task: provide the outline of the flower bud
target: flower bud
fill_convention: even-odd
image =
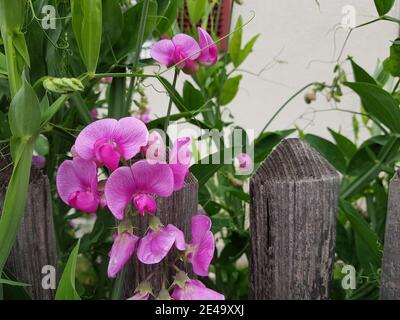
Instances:
[[[45,79],[43,83],[44,88],[47,90],[55,93],[64,94],[70,93],[78,91],[83,91],[84,87],[82,83],[79,79],[73,78],[56,78],[50,77],[46,79]]]
[[[311,104],[314,101],[316,101],[316,92],[315,88],[312,88],[308,90],[305,94],[304,99],[307,104]]]

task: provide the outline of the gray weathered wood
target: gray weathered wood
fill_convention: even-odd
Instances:
[[[400,172],[397,172],[391,181],[389,188],[389,200],[387,217],[384,249],[382,265],[381,285],[380,294],[380,298],[384,300],[400,300],[400,175],[399,177]]]
[[[54,298],[55,290],[45,290],[42,286],[42,268],[47,265],[57,267],[56,244],[52,213],[52,207],[50,187],[48,178],[35,168],[32,168],[27,202],[25,214],[12,251],[5,267],[12,272],[20,282],[28,283],[32,286],[26,288],[32,299],[39,300],[49,300]],[[4,170],[0,175],[0,210],[2,207],[8,182],[11,175],[11,165],[8,170]],[[4,168],[5,160],[0,161],[0,168]]]
[[[197,214],[198,210],[198,183],[196,179],[193,175],[190,175],[186,181],[185,186],[182,190],[174,193],[171,197],[165,198],[159,198],[157,201],[158,208],[157,215],[164,225],[173,224],[183,231],[186,237],[190,237],[191,223],[192,216]],[[157,266],[145,265],[139,262],[135,254],[132,259],[127,265],[126,275],[124,283],[124,297],[126,298],[132,296],[139,283],[146,279],[155,269],[160,267],[159,263]],[[148,216],[139,218],[137,223],[141,230],[145,230],[148,225]],[[152,283],[153,287],[157,291],[160,287],[160,277],[154,277]],[[173,259],[173,255],[169,254],[169,260],[163,263],[164,267]],[[169,280],[171,281],[172,272],[170,272]],[[186,238],[187,243],[190,239]]]
[[[336,215],[338,202],[339,182],[339,175],[320,155],[306,143],[297,139],[289,139],[282,142],[259,168],[251,180],[250,187],[251,200],[250,205],[251,254],[249,275],[250,287],[250,299],[327,299],[329,294],[334,257],[336,226]]]

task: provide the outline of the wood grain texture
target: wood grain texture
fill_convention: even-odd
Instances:
[[[11,271],[19,281],[32,285],[26,289],[33,299],[38,300],[50,300],[54,298],[55,290],[45,290],[42,286],[42,280],[43,276],[42,271],[43,266],[49,265],[57,267],[56,242],[53,221],[51,196],[48,178],[35,168],[32,167],[26,209],[24,217],[14,245],[6,265],[7,269]],[[0,176],[0,210],[2,207],[8,182],[11,175],[11,165],[8,170],[4,170]],[[0,168],[4,168],[4,158],[1,162]]]
[[[176,192],[170,197],[157,199],[157,203],[158,207],[157,214],[161,221],[164,225],[173,224],[183,231],[186,237],[186,242],[189,242],[191,231],[191,217],[197,214],[198,210],[198,183],[196,179],[193,175],[190,175],[186,181],[185,186],[182,190]],[[148,275],[157,269],[159,271],[160,263],[155,266],[149,265],[145,265],[139,262],[135,254],[134,256],[127,265],[126,277],[124,283],[124,297],[128,297],[132,296],[139,283],[146,279]],[[145,230],[148,225],[148,217],[144,218],[146,219],[140,218],[136,221],[141,230]],[[160,277],[154,277],[152,283],[156,293],[160,288]],[[174,255],[170,253],[167,260],[162,264],[166,269],[168,263],[174,259]],[[172,273],[169,271],[169,281],[172,281]],[[168,270],[171,271],[170,267]]]
[[[335,251],[336,217],[338,203],[339,181],[339,175],[326,160],[306,143],[298,139],[287,139],[282,142],[259,168],[250,181],[250,215],[251,253],[249,278],[251,299],[328,299]]]
[[[380,293],[380,298],[383,300],[400,300],[400,175],[399,177],[400,172],[397,172],[391,181],[389,188],[389,200],[386,224],[385,240],[382,264],[381,286]]]

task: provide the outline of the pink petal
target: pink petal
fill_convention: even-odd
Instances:
[[[111,140],[114,130],[117,125],[117,120],[113,119],[103,119],[94,122],[85,127],[78,136],[75,143],[74,148],[76,153],[82,158],[87,160],[91,160],[95,158],[95,153],[94,146],[97,141],[102,138]]]
[[[189,259],[193,266],[193,270],[197,275],[202,276],[208,276],[208,270],[211,262],[213,258],[215,247],[215,243],[214,236],[211,231],[207,231],[202,240],[193,253],[191,253]]]
[[[153,131],[149,134],[148,145],[144,147],[143,146],[142,151],[146,159],[151,160],[156,160],[156,162],[163,162],[163,164],[166,160],[166,146],[163,138],[161,134],[157,131]]]
[[[113,171],[117,169],[119,165],[120,160],[120,156],[115,150],[111,144],[107,143],[100,145],[100,147],[96,150],[97,159],[102,163],[108,168]]]
[[[202,50],[201,54],[198,60],[202,63],[207,65],[211,65],[216,63],[218,59],[218,48],[215,44],[209,33],[200,27],[198,27],[199,39],[199,43]]]
[[[138,194],[140,195],[135,196],[133,201],[139,213],[143,216],[144,216],[145,211],[146,212],[150,214],[154,214],[157,210],[157,205],[155,199],[151,196],[142,194]]]
[[[89,189],[93,193],[97,192],[97,167],[95,163],[91,161],[84,160],[80,158],[76,158],[73,160],[67,160],[62,163],[59,168],[57,172],[56,182],[58,194],[65,204],[69,204],[70,195],[79,191],[85,192]]]
[[[193,75],[194,74],[199,70],[199,66],[200,67],[198,62],[191,60],[186,60],[183,66],[183,72],[189,75]]]
[[[176,141],[170,154],[169,163],[174,176],[174,191],[177,191],[183,188],[185,180],[188,174],[190,165],[190,160],[191,154],[189,149],[191,140],[188,136],[184,138],[181,138]]]
[[[71,206],[72,207],[87,213],[92,213],[96,212],[100,201],[99,196],[90,192],[80,191],[78,191],[73,193],[69,196],[69,200],[68,202]]]
[[[111,212],[112,212],[116,219],[120,220],[124,219],[125,209],[135,193],[136,188],[132,173],[131,168],[127,167],[120,167],[111,174],[106,183],[105,188],[105,194],[107,205]]]
[[[145,236],[141,239],[138,248],[137,254],[139,261],[145,264],[154,264],[158,263],[166,257],[173,245],[175,241],[175,233],[164,229],[157,231],[151,231]]]
[[[105,187],[105,194],[108,207],[116,218],[120,220],[123,219],[125,208],[135,195],[144,194],[156,194],[160,196],[170,196],[173,191],[173,175],[171,170],[167,164],[149,164],[146,160],[142,160],[135,163],[130,167],[122,167],[113,172],[110,176]]]
[[[150,54],[152,58],[158,62],[167,66],[169,66],[173,64],[173,59],[175,48],[175,47],[174,43],[170,40],[161,40],[157,42],[156,42],[151,50]]]
[[[165,227],[165,230],[173,233],[175,238],[175,246],[178,250],[182,251],[186,250],[186,244],[184,234],[182,231],[175,226],[171,224],[170,224]]]
[[[152,194],[156,194],[163,197],[166,197],[171,195],[173,191],[173,174],[169,166],[170,165],[159,163],[151,164],[146,160],[142,160],[133,164],[131,168],[133,179],[134,179],[135,187],[137,193]]]
[[[139,239],[138,237],[127,232],[123,232],[122,234],[118,234],[114,241],[112,248],[109,255],[110,259],[108,269],[108,274],[109,278],[115,278],[116,276],[133,254],[136,243]]]
[[[211,226],[212,224],[211,220],[208,216],[204,215],[196,215],[192,217],[192,222],[191,220],[192,226],[191,225],[192,231],[192,244],[194,245],[198,245],[200,244],[207,233],[207,232],[211,230]]]
[[[225,297],[221,294],[205,287],[200,281],[196,280],[191,280],[186,282],[185,286],[183,289],[178,286],[176,286],[172,294],[172,298],[175,300],[225,300]]]
[[[127,117],[119,120],[113,133],[113,141],[115,141],[118,147],[118,150],[125,160],[128,160],[134,157],[139,152],[142,147],[147,145],[148,139],[149,134],[146,126],[143,122],[133,117]]]
[[[185,58],[189,58],[191,60],[196,60],[200,55],[200,47],[196,40],[190,36],[189,36],[185,34],[178,34],[173,37],[172,41],[175,46],[175,48],[179,48],[182,52],[184,54]],[[177,62],[179,61],[174,61]]]
[[[240,153],[237,157],[239,164],[239,170],[245,172],[250,171],[252,168],[252,163],[253,163],[252,159],[248,154],[244,153]]]

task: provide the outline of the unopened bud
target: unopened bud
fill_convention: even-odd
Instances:
[[[79,79],[73,78],[56,78],[50,77],[46,79],[45,79],[43,83],[44,88],[49,91],[61,94],[65,94],[74,92],[79,91],[83,91],[84,87],[82,83]]]
[[[314,101],[316,101],[316,90],[313,88],[309,89],[305,94],[304,99],[307,104],[310,104]]]

